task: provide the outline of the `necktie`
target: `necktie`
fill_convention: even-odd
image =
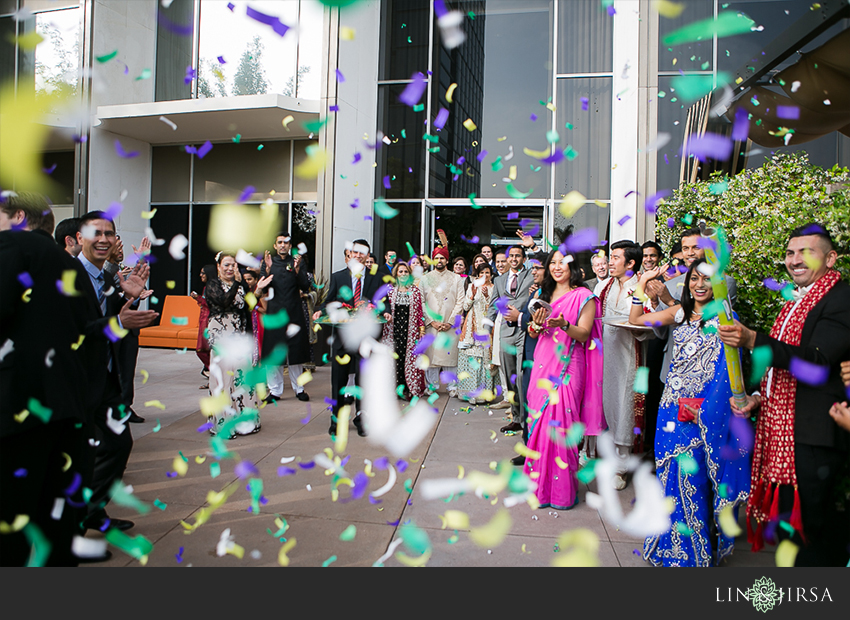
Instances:
[[[98,302],[102,315],[105,316],[106,312],[106,297],[104,293],[104,277],[103,272],[98,274],[97,279],[98,285],[96,293]]]
[[[515,296],[517,291],[517,275],[511,272],[511,280],[509,288],[509,292],[511,296]]]
[[[355,275],[356,282],[355,283],[355,287],[353,300],[355,308],[359,304],[361,297],[362,288],[361,279],[361,275],[357,274],[359,275]]]

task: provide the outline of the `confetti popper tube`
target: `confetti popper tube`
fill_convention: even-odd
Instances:
[[[705,228],[702,233],[703,237],[711,240],[715,244],[704,248],[707,263],[718,269],[711,277],[711,283],[714,296],[714,300],[722,303],[722,311],[718,312],[719,325],[734,325],[734,321],[726,283],[725,274],[719,269],[720,261],[714,249],[725,247],[726,239],[719,229]],[[747,403],[740,353],[738,348],[724,344],[726,362],[732,391],[736,407],[742,409]]]

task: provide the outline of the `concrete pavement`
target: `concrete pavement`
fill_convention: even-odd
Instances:
[[[616,530],[586,504],[585,494],[596,489],[596,481],[581,485],[579,505],[570,511],[532,510],[526,503],[508,508],[513,524],[501,545],[483,549],[470,540],[468,530],[442,529],[441,517],[448,509],[467,512],[472,529],[488,524],[502,507],[501,499],[466,494],[449,499],[423,500],[418,491],[423,479],[452,478],[475,471],[491,473],[490,464],[515,456],[513,446],[520,439],[497,433],[508,417],[500,410],[469,406],[442,393],[434,404],[438,409],[436,425],[427,438],[403,460],[393,458],[357,435],[352,424],[343,464],[352,479],[372,462],[365,495],[352,500],[352,487],[342,483],[336,501],[331,494],[331,479],[320,465],[310,465],[315,455],[334,447],[327,432],[330,416],[323,399],[330,393],[330,367],[319,367],[307,387],[311,402],[297,401],[287,383],[284,399],[261,410],[262,431],[227,443],[236,458],[220,460],[221,474],[212,478],[210,464],[215,462],[207,433],[196,430],[207,421],[199,410],[199,399],[209,393],[197,388],[206,381],[199,373],[202,366],[192,351],[183,354],[167,349],[141,349],[138,366],[149,373],[146,383],[138,372],[135,410],[147,419],[145,424],[131,425],[136,441],[124,479],[139,499],[154,507],[142,516],[133,509],[111,504],[108,509],[110,516],[131,519],[137,524],[127,534],[143,536],[155,545],[146,566],[277,566],[283,539],[296,542],[287,554],[291,567],[371,566],[387,552],[401,525],[411,520],[426,533],[433,548],[427,566],[502,567],[549,566],[555,554],[559,534],[580,527],[593,531],[600,540],[599,563],[603,566],[647,566],[637,554],[643,542]],[[773,567],[773,548],[752,554],[743,534],[726,566]],[[263,482],[263,502],[257,515],[250,510],[252,500],[246,484],[233,471],[240,459],[256,467]],[[191,533],[180,523],[193,524],[207,503],[208,493],[229,490],[234,494]],[[244,550],[241,558],[230,552],[219,558],[215,549],[227,528],[235,544]],[[139,561],[114,548],[111,561],[87,566],[140,566]],[[381,459],[387,459],[398,474],[392,490],[372,501],[368,496],[387,483],[390,473]],[[189,460],[186,476],[174,475],[173,461],[180,453]],[[635,495],[632,485],[618,495],[627,511]],[[394,556],[383,562],[388,567],[405,565]],[[284,521],[289,528],[279,537],[276,519]],[[354,539],[340,540],[343,532],[351,533],[356,528]],[[144,405],[159,400],[166,409]],[[101,537],[99,532],[88,532],[88,537]]]

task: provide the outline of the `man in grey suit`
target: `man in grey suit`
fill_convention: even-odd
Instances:
[[[508,390],[513,393],[511,405],[511,423],[501,428],[500,432],[513,434],[522,432],[522,421],[525,416],[525,404],[522,390],[517,388],[521,383],[521,363],[523,355],[524,334],[519,325],[519,319],[522,311],[529,301],[529,288],[533,281],[533,276],[531,270],[524,269],[525,254],[521,246],[510,246],[508,254],[509,269],[495,279],[492,301],[488,311],[488,319],[495,322],[501,303],[496,301],[502,299],[507,311],[503,313],[503,318],[498,336],[500,340],[500,362],[508,382]]]
[[[648,283],[646,293],[650,299],[653,306],[653,311],[659,311],[680,303],[683,288],[688,285],[685,281],[686,274],[682,274],[663,283],[656,279]],[[699,228],[692,228],[687,230],[682,234],[681,241],[685,267],[689,268],[691,264],[697,260],[705,257],[704,249],[700,245],[701,233]],[[669,342],[665,350],[664,359],[660,377],[661,381],[665,384],[673,352]],[[729,301],[734,309],[737,299],[737,285],[735,280],[727,274],[726,281]],[[657,337],[666,339],[668,334],[668,328],[654,328]]]

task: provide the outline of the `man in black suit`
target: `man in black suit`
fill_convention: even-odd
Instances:
[[[29,556],[34,532],[39,531],[51,544],[47,566],[75,566],[78,562],[71,552],[73,535],[77,533],[79,515],[73,508],[73,503],[82,504],[81,490],[66,496],[83,463],[88,440],[80,428],[87,421],[86,400],[87,377],[77,345],[85,326],[80,299],[63,294],[55,283],[69,280],[63,273],[74,269],[75,260],[51,240],[52,212],[43,197],[28,191],[7,197],[0,207],[0,369],[0,520],[12,525],[19,514],[29,518],[26,529],[0,535],[0,563],[4,566],[24,566]]]
[[[150,270],[145,261],[140,260],[127,277],[111,278],[104,271],[106,260],[112,254],[116,239],[115,224],[102,212],[93,210],[80,218],[80,232],[76,235],[83,248],[78,258],[87,276],[78,279],[77,286],[93,306],[88,324],[86,337],[89,345],[86,362],[90,376],[89,396],[97,445],[89,454],[91,477],[89,488],[93,491],[88,506],[88,514],[83,524],[86,528],[104,530],[110,527],[127,530],[134,525],[131,521],[109,518],[104,509],[113,483],[122,477],[132,448],[133,440],[129,429],[124,423],[130,414],[125,412],[120,379],[121,350],[118,344],[125,330],[138,329],[149,325],[158,317],[158,312],[134,310],[133,306],[145,290],[145,284]]]
[[[328,291],[324,302],[318,307],[313,316],[314,321],[319,318],[327,305],[333,302],[345,303],[355,308],[358,304],[370,302],[381,286],[381,279],[376,275],[372,275],[365,267],[365,260],[370,251],[369,243],[361,238],[353,242],[353,246],[348,252],[349,257],[346,268],[331,274]],[[331,354],[332,374],[332,413],[329,434],[335,436],[340,405],[343,399],[342,391],[345,387],[350,373],[355,374],[355,385],[360,386],[360,356],[358,350],[346,348],[336,328],[333,329]],[[366,432],[361,421],[361,402],[359,396],[355,400],[355,414],[353,421],[359,436],[366,437]],[[351,296],[343,295],[343,291],[351,291]],[[340,360],[345,360],[344,365]]]
[[[838,255],[827,232],[820,224],[810,224],[793,230],[787,245],[784,265],[797,287],[793,300],[786,302],[769,335],[757,333],[736,321],[734,326],[720,326],[719,334],[723,343],[737,347],[768,347],[772,354],[771,367],[762,382],[760,392],[747,397],[747,404],[740,410],[733,404],[733,412],[746,414],[760,406],[753,457],[752,489],[747,514],[758,522],[756,533],[750,532],[754,550],[759,550],[763,538],[769,538],[770,521],[779,518],[791,524],[796,530],[790,539],[800,547],[796,560],[796,566],[845,566],[850,556],[850,512],[845,498],[839,498],[837,487],[846,468],[850,454],[850,437],[829,415],[830,407],[844,398],[845,390],[841,377],[840,363],[850,357],[850,286],[841,280],[834,268]],[[790,538],[783,528],[775,528],[780,538]],[[836,501],[845,503],[845,511],[836,510]]]

